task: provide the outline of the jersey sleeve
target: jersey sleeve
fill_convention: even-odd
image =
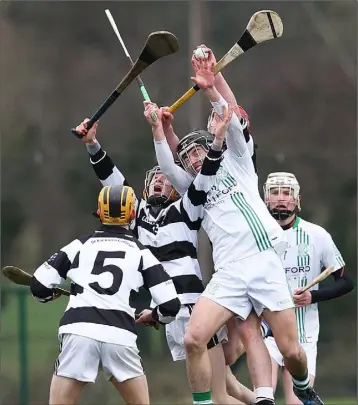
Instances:
[[[176,164],[174,160],[173,155],[168,144],[166,139],[159,141],[154,141],[155,150],[158,163],[162,171],[169,181],[180,195],[183,195],[188,189],[193,180],[193,177],[183,169]]]
[[[90,161],[94,170],[96,175],[100,181],[103,186],[124,185],[129,185],[124,176],[114,164],[112,160],[105,150],[101,148],[93,155],[90,154]]]
[[[336,246],[331,236],[328,232],[324,230],[320,238],[321,248],[321,265],[327,268],[334,265],[334,271],[338,270],[345,266],[345,263],[340,252]]]
[[[249,139],[245,140],[245,131],[248,135],[246,120],[242,120],[242,124],[236,114],[232,114],[232,117],[228,127],[226,138],[227,146],[230,152],[238,157],[242,157],[246,155],[251,156],[247,143]],[[222,118],[222,107],[225,105],[228,109],[228,104],[222,96],[218,102],[212,102],[213,107],[216,113]]]
[[[142,255],[141,260],[141,270],[145,288],[150,292],[153,302],[157,305],[153,310],[154,318],[161,323],[166,324],[174,320],[180,308],[180,303],[173,282],[160,263],[148,249],[144,248],[141,252]]]
[[[40,266],[36,270],[32,278],[30,288],[33,296],[42,302],[46,302],[52,300],[53,296],[53,288],[63,282],[67,278],[67,274],[73,264],[78,260],[78,255],[83,242],[77,239],[72,242],[54,254]]]
[[[220,163],[222,159],[222,151],[215,151],[210,148],[205,158],[201,169],[187,191],[182,198],[180,204],[180,210],[184,221],[190,228],[199,230],[201,225],[201,221],[204,215],[204,206],[207,200],[207,196],[215,181],[215,177],[220,167]]]

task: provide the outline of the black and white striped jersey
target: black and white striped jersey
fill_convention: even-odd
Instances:
[[[146,246],[163,265],[165,269],[172,279],[182,304],[194,304],[204,290],[199,264],[197,258],[198,234],[204,214],[204,206],[207,194],[214,183],[216,173],[220,165],[221,152],[210,150],[208,156],[203,163],[202,169],[181,199],[158,211],[154,210],[145,200],[138,200],[137,216],[134,229],[141,243]],[[91,156],[91,162],[96,174],[103,185],[127,184],[125,178],[106,153],[101,149],[95,155]]]
[[[71,280],[71,293],[68,305],[60,321],[59,334],[68,333],[84,336],[100,341],[130,346],[135,346],[136,342],[135,317],[134,310],[130,305],[130,296],[132,291],[137,291],[142,286],[148,289],[154,302],[157,306],[153,311],[154,318],[163,323],[168,323],[174,319],[180,308],[180,303],[173,282],[153,254],[139,242],[132,232],[115,225],[102,225],[96,232],[76,239],[52,256],[36,270],[32,279],[31,288],[32,294],[41,301],[45,302],[51,299],[53,294],[52,288],[60,284],[66,277]]]

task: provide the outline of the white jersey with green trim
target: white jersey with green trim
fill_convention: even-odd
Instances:
[[[344,267],[345,263],[331,236],[325,229],[320,226],[296,217],[294,225],[290,228],[284,231],[288,240],[288,247],[282,257],[285,272],[291,289],[293,294],[294,289],[305,286],[320,274],[323,268],[334,266],[334,271]],[[317,304],[312,304],[308,306],[300,308],[296,308],[296,314],[298,331],[300,343],[304,343],[317,342],[319,334],[319,317]],[[316,290],[319,288],[317,284],[310,290]]]
[[[283,245],[282,254],[286,247],[285,236],[284,232],[269,212],[259,193],[258,186],[258,179],[244,135],[242,126],[237,116],[233,113],[227,132],[226,140],[227,146],[220,168],[216,175],[215,183],[208,195],[205,207],[206,213],[203,223],[203,227],[207,233],[213,245],[213,257],[216,270],[231,262],[256,254],[272,247],[277,248]],[[212,104],[219,115],[222,111],[222,105],[227,103],[222,99],[218,102]]]

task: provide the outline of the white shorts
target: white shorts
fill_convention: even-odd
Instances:
[[[309,375],[311,375],[315,377],[316,371],[317,346],[317,342],[312,342],[308,343],[301,343],[301,345],[305,351],[307,358],[307,363]],[[274,338],[273,337],[269,337],[265,339],[265,343],[268,350],[272,359],[281,367],[285,366],[284,365],[283,357],[279,350]]]
[[[280,258],[273,248],[269,249],[248,257],[229,263],[223,268],[218,268],[201,296],[208,298],[233,312],[241,319],[246,320],[253,308],[259,317],[265,308],[271,311],[281,311],[290,308],[295,308],[291,295],[286,276]]]
[[[102,367],[106,377],[109,381],[113,377],[119,382],[144,375],[141,359],[139,354],[139,350],[135,347],[130,347],[109,343],[101,342],[90,338],[72,334],[62,334],[60,340],[60,352],[55,363],[54,374],[60,376],[74,379],[80,381],[94,383],[97,377],[100,363]]]
[[[189,321],[191,312],[194,305],[190,304],[182,306],[179,313],[174,321],[169,324],[167,324],[165,328],[166,332],[166,339],[174,361],[185,360],[186,356],[184,344],[184,337]],[[211,338],[207,346],[208,350],[214,347],[220,343],[223,343],[227,341],[227,329],[225,325]]]

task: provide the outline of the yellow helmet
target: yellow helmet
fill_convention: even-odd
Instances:
[[[131,187],[122,185],[117,185],[115,186],[107,186],[103,187],[99,194],[98,201],[98,216],[103,224],[120,225],[128,225],[132,222],[136,215],[135,208],[135,203],[136,199],[134,191]]]

